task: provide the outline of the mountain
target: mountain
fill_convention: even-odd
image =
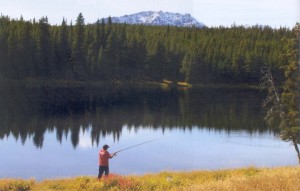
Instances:
[[[201,28],[206,26],[203,23],[199,22],[189,14],[184,14],[165,12],[161,11],[157,12],[151,11],[145,11],[143,12],[136,13],[134,14],[126,15],[119,17],[111,17],[113,23],[120,23],[135,24],[154,25],[165,26],[169,25],[169,26],[190,27],[195,26]],[[105,22],[107,22],[108,18],[104,18]]]

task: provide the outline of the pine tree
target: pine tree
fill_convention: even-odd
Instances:
[[[75,79],[80,80],[84,80],[86,76],[85,58],[84,51],[84,26],[84,18],[81,12],[77,17],[76,24],[74,27],[73,40],[71,58],[72,67]]]
[[[57,68],[57,72],[59,72],[61,77],[66,78],[67,70],[70,63],[71,54],[71,50],[70,45],[68,38],[68,27],[65,19],[64,18],[60,27],[58,41],[58,53],[57,51],[58,59]]]
[[[295,34],[294,38],[286,40],[286,52],[282,55],[284,60],[287,62],[284,67],[285,74],[286,80],[284,84],[284,89],[282,93],[277,90],[273,76],[270,70],[264,71],[264,78],[262,82],[262,87],[268,90],[268,95],[264,102],[264,106],[267,110],[265,119],[269,124],[274,122],[277,118],[279,121],[278,129],[279,128],[281,132],[281,138],[286,141],[291,141],[293,144],[297,153],[298,159],[300,164],[300,152],[298,146],[300,142],[300,119],[299,115],[300,107],[299,103],[300,99],[299,87],[300,83],[299,58],[299,33],[300,30],[299,23],[293,30]]]
[[[39,21],[37,28],[36,37],[37,51],[36,49],[37,54],[36,59],[37,59],[36,68],[36,73],[37,77],[39,77],[46,78],[50,76],[51,65],[50,58],[50,54],[51,48],[50,50],[51,45],[50,40],[50,26],[48,23],[48,18],[46,17],[42,17]]]

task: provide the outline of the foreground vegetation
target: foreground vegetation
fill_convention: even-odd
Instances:
[[[26,190],[39,191],[41,190],[46,191],[64,190],[69,191],[86,190],[90,191],[99,190],[153,190],[157,191],[162,190],[206,190],[236,190],[240,191],[259,190],[279,190],[292,191],[300,190],[300,167],[265,168],[263,169],[248,167],[250,168],[228,170],[206,171],[178,172],[162,172],[158,174],[150,174],[139,176],[129,176],[111,175],[107,178],[99,181],[94,177],[79,177],[63,179],[43,180],[45,181],[38,182],[32,179],[28,180],[4,179],[0,180],[0,191]]]

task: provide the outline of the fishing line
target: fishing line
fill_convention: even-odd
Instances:
[[[160,139],[161,138],[156,138],[158,139],[154,139],[143,142],[129,147],[119,150],[113,153],[115,153],[116,154],[123,151],[133,148],[138,146],[152,142],[153,142]]]

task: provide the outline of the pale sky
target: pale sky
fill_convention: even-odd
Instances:
[[[131,14],[143,11],[162,11],[183,13],[189,13],[195,18],[209,27],[221,26],[230,26],[235,23],[237,25],[268,25],[274,28],[283,27],[293,27],[298,22],[300,22],[300,0],[0,0],[0,13],[14,18],[18,18],[22,15],[25,20],[29,20],[34,18],[39,19],[43,16],[47,16],[50,24],[61,24],[63,18],[66,18],[68,22],[75,21],[80,11],[85,19],[85,23],[93,23],[99,18],[111,16],[122,16],[126,14]]]

